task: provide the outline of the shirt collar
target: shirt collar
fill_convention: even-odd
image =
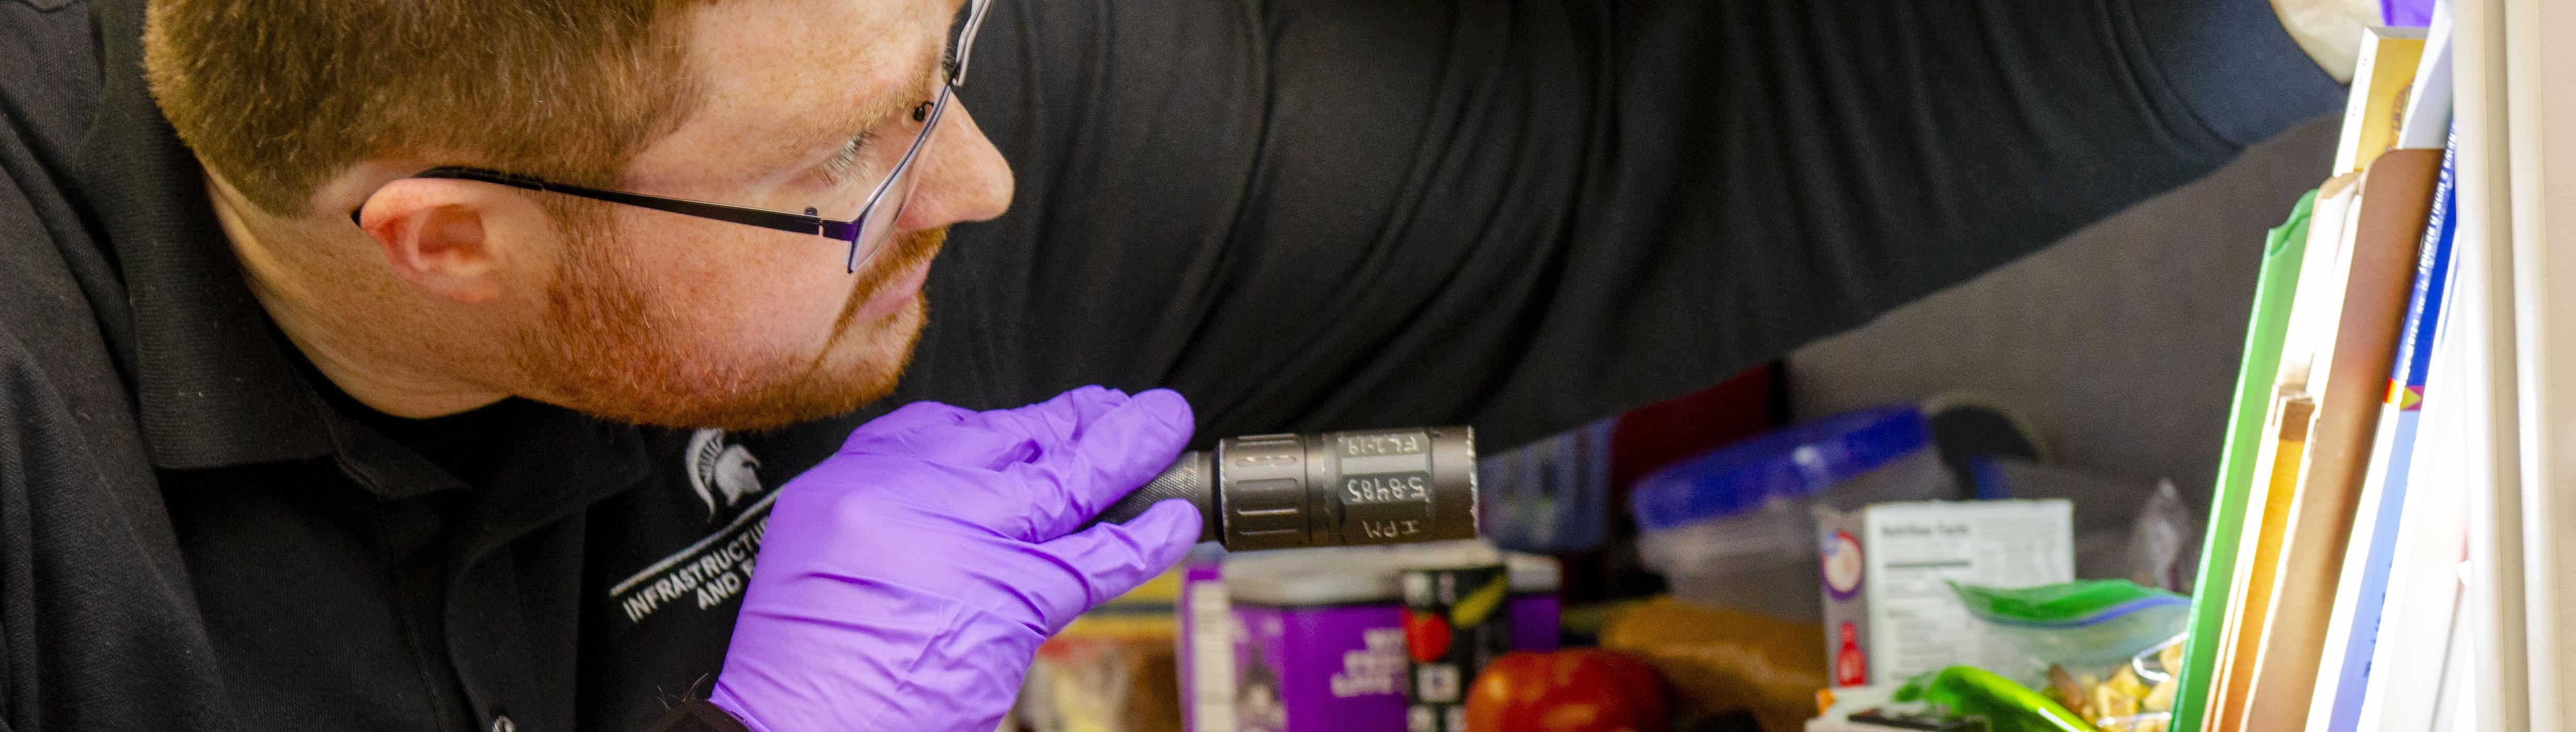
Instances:
[[[338,408],[276,331],[265,310],[253,297],[209,202],[201,168],[149,95],[140,65],[143,0],[100,0],[93,5],[107,69],[100,110],[82,149],[79,178],[123,273],[132,310],[136,399],[146,444],[157,469],[196,469],[334,457],[348,476],[372,493],[393,499],[468,486],[352,415],[361,405]],[[513,448],[495,459],[559,463],[582,479],[551,474],[531,496],[507,499],[534,515],[557,515],[640,480],[647,466],[637,428],[599,421],[556,406],[513,411]],[[496,476],[496,482],[523,483],[514,476]]]
[[[200,165],[179,139],[148,93],[141,65],[142,0],[102,0],[92,5],[105,62],[101,106],[81,152],[79,181],[124,274],[134,322],[136,400],[143,434],[156,468],[189,469],[320,457],[334,450],[323,407],[273,333],[267,315],[249,291],[208,200]]]

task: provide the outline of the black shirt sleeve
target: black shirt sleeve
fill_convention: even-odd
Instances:
[[[869,414],[915,398],[994,408],[1034,401],[1079,384],[1178,388],[1194,401],[1205,442],[1223,435],[1291,429],[1472,422],[1495,448],[1705,385],[2027,253],[2126,206],[2211,171],[2248,145],[2337,106],[2340,89],[2296,48],[2262,0],[1000,0],[985,28],[965,101],[1016,171],[1019,197],[1000,220],[956,227],[928,288],[933,317],[902,390]]]

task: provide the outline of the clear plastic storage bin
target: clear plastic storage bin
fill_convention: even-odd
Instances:
[[[1669,465],[1640,479],[1631,496],[1631,509],[1640,529],[1639,548],[1644,565],[1667,579],[1672,594],[1684,600],[1760,613],[1795,622],[1820,622],[1819,549],[1810,507],[1821,504],[1845,511],[1876,502],[1959,498],[1958,486],[1932,447],[1928,422],[1917,406],[1909,404],[1860,410],[1798,424]]]

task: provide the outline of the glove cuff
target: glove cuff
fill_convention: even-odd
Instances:
[[[692,700],[672,710],[648,728],[646,732],[756,732],[721,708],[706,700]]]
[[[814,730],[901,730],[905,732],[990,732],[1010,707],[1045,634],[1023,622],[949,598],[871,582],[863,592],[834,596],[835,615],[853,614],[866,622],[837,621],[813,608],[776,607],[745,611],[709,702],[730,713],[750,732],[810,732]],[[763,620],[753,632],[741,623]]]

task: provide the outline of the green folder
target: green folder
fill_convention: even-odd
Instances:
[[[2197,577],[2183,663],[2180,673],[2170,732],[2201,732],[2218,650],[2217,641],[2226,618],[2227,598],[2254,476],[2253,469],[2282,354],[2289,313],[2300,270],[2317,191],[2311,190],[2298,201],[2285,223],[2268,231],[2260,274],[2251,309],[2245,346]]]

